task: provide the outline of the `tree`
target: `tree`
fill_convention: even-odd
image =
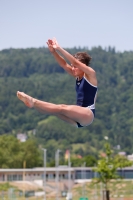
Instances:
[[[86,164],[87,167],[91,167],[96,165],[97,161],[97,160],[94,156],[90,155],[88,155],[83,158],[83,159]]]
[[[7,134],[0,136],[0,168],[23,168],[23,164],[25,161],[26,165],[26,168],[30,168],[38,166],[42,166],[43,160],[39,151],[39,149],[35,140],[31,139],[29,139],[25,142],[21,142],[15,137],[11,135],[5,135]]]
[[[120,168],[126,167],[127,166],[131,166],[133,163],[130,161],[125,157],[120,156],[116,155],[114,155],[109,143],[105,143],[105,155],[100,155],[100,157],[98,161],[97,165],[94,169],[94,171],[98,173],[98,177],[96,178],[95,179],[95,184],[101,182],[102,182],[104,186],[103,195],[104,199],[109,200],[110,198],[109,186],[109,182],[112,180],[121,178],[117,173],[117,169]]]

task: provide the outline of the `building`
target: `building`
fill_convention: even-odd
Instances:
[[[129,155],[127,157],[128,160],[133,161],[133,154]]]
[[[27,139],[27,135],[24,133],[21,133],[17,134],[17,139],[21,142],[25,142]]]
[[[84,180],[89,181],[93,178],[97,176],[96,172],[93,171],[92,168],[88,167],[74,167],[62,166],[58,166],[60,167],[35,168],[29,169],[23,168],[25,169],[0,169],[0,182],[13,181],[23,181],[21,180],[29,181],[42,180],[44,179],[44,175],[46,175],[46,177],[45,177],[47,182],[52,181],[56,181],[57,174],[58,176],[58,180],[61,181],[69,179],[74,182],[78,182],[81,180],[86,179]],[[127,179],[133,179],[133,167],[125,167],[127,168],[119,169],[118,170],[118,174],[124,178]]]

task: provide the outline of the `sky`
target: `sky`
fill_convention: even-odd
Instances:
[[[11,48],[29,48],[33,47],[37,48],[47,46],[46,42],[50,38],[56,37],[57,41],[63,48],[84,47],[88,47],[89,49],[100,46],[103,48],[109,47],[107,46],[115,47],[116,51],[120,51],[120,52],[133,50],[133,0],[0,0],[0,50]]]

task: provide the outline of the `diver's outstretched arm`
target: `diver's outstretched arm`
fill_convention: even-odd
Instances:
[[[48,47],[50,51],[53,55],[55,59],[62,68],[68,73],[73,76],[72,69],[72,68],[65,60],[53,47],[52,44],[52,40],[48,40],[47,43]]]

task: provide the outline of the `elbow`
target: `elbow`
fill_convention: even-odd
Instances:
[[[94,69],[92,73],[93,77],[96,77],[96,71]]]

